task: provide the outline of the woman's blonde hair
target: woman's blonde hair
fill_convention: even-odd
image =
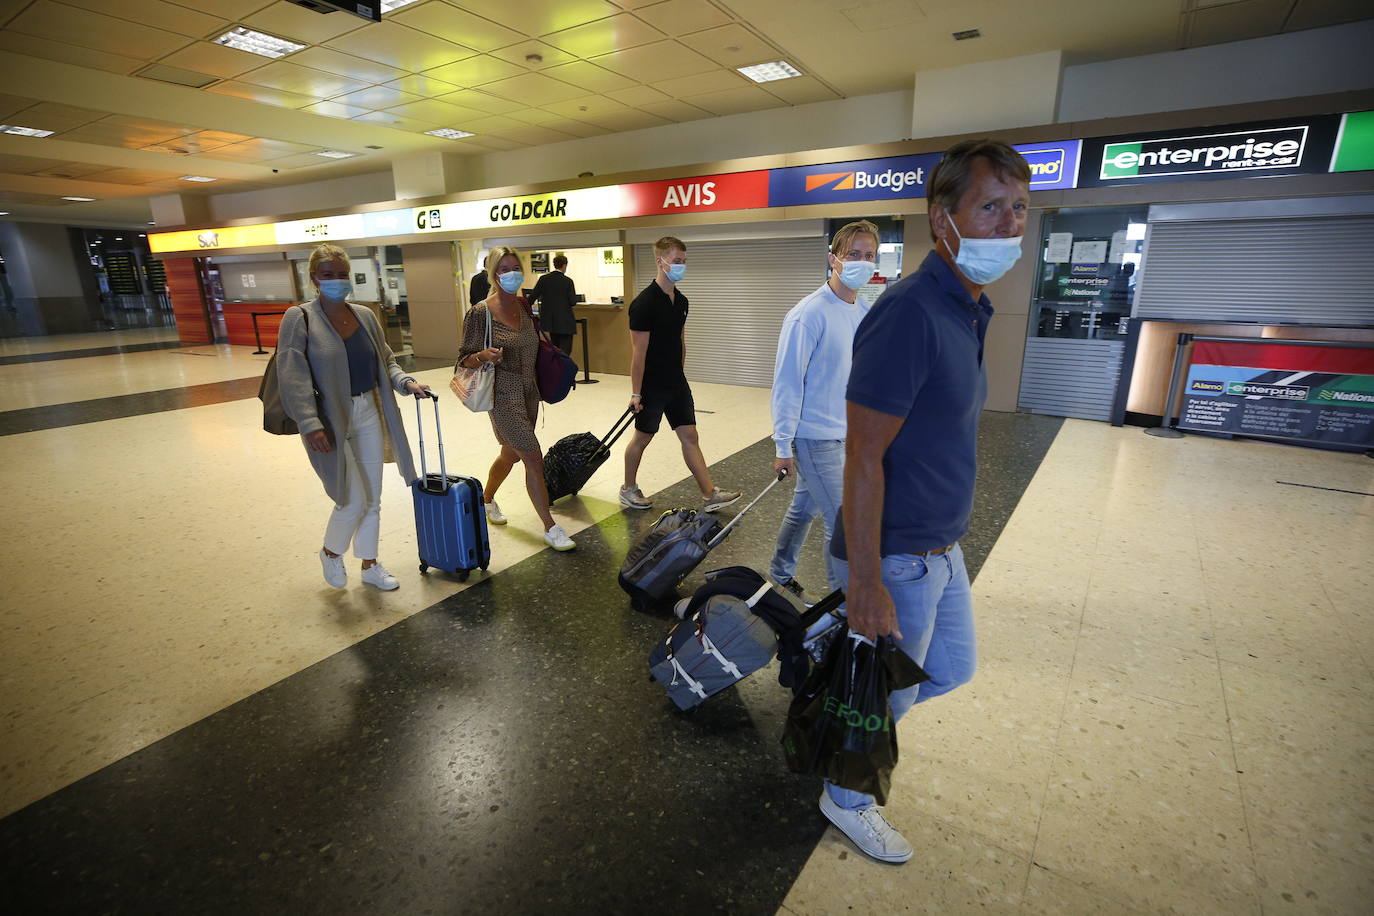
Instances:
[[[318,289],[318,285],[314,279],[318,266],[321,262],[338,261],[344,262],[347,268],[351,268],[351,261],[345,250],[335,245],[329,244],[321,244],[312,251],[308,263],[308,272],[312,282]]]
[[[499,264],[506,256],[514,256],[521,265],[521,269],[523,272],[523,261],[518,250],[509,246],[499,246],[490,250],[486,260],[488,279],[493,290],[499,287],[496,270]]]

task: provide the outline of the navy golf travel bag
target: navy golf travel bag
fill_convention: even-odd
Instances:
[[[417,399],[417,423],[422,474],[412,485],[420,565],[420,572],[424,573],[431,567],[452,572],[462,581],[467,581],[471,569],[488,569],[490,558],[490,545],[481,483],[475,478],[447,474],[439,419],[438,396],[431,394],[434,404],[441,472],[434,474],[427,472],[420,405]]]
[[[674,596],[681,581],[700,564],[707,554],[724,540],[735,526],[786,474],[780,471],[777,477],[752,501],[724,526],[709,514],[688,508],[677,508],[664,513],[640,542],[632,547],[622,565],[618,581],[637,610],[645,610]]]
[[[609,457],[611,447],[633,423],[633,410],[628,408],[603,439],[589,432],[568,435],[557,441],[544,455],[545,479],[550,504],[562,497],[578,493],[592,475]]]

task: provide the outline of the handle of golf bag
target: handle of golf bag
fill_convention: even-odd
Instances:
[[[804,628],[808,628],[821,619],[821,617],[838,609],[845,600],[845,592],[840,589],[834,591],[806,610],[799,620],[799,625]]]
[[[441,483],[439,492],[444,492],[447,488],[448,484],[438,401],[438,395],[427,391],[428,398],[432,399],[435,413],[436,435],[440,460],[440,479]],[[425,458],[426,454],[424,442],[422,414],[419,397],[416,401],[417,419],[418,447],[421,465],[421,487],[425,487],[428,477]]]
[[[623,433],[627,431],[633,423],[634,412],[632,408],[627,408],[625,412],[621,415],[607,434],[601,441],[602,448],[608,448],[613,445]]]
[[[708,542],[708,548],[712,549],[716,546],[727,536],[730,531],[769,491],[788,475],[785,470],[779,470],[774,480],[747,505]]]

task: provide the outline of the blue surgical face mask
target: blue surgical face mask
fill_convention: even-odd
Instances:
[[[344,300],[353,290],[353,286],[350,280],[344,279],[321,279],[317,283],[321,296],[332,301]]]
[[[497,279],[500,286],[507,293],[514,294],[520,290],[524,281],[524,275],[520,270],[516,270],[503,273],[498,275]]]
[[[1006,274],[1021,256],[1022,237],[1006,238],[963,238],[950,217],[950,224],[961,243],[960,251],[954,256],[955,264],[967,279],[978,285],[986,285],[996,281]],[[945,240],[947,250],[952,250]]]
[[[842,261],[837,272],[843,285],[851,290],[856,291],[866,285],[872,277],[875,269],[874,263],[867,261]]]
[[[669,281],[675,284],[681,280],[685,273],[685,264],[678,263],[676,264],[664,264],[666,275]]]

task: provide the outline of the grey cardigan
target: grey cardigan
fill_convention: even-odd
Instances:
[[[322,429],[326,422],[333,435],[335,449],[327,453],[305,450],[328,495],[340,506],[348,500],[348,464],[341,446],[349,437],[351,418],[351,388],[346,344],[329,321],[317,298],[286,311],[278,329],[277,372],[283,409],[297,424],[302,435]],[[398,366],[374,314],[367,308],[349,303],[363,330],[370,335],[377,358],[377,399],[382,417],[388,456],[392,456],[408,486],[417,476],[395,396],[383,390],[383,383],[404,394],[406,381],[414,380]],[[311,369],[322,396],[326,418],[319,418],[311,381]],[[306,344],[307,326],[301,310],[308,312],[308,366]]]

